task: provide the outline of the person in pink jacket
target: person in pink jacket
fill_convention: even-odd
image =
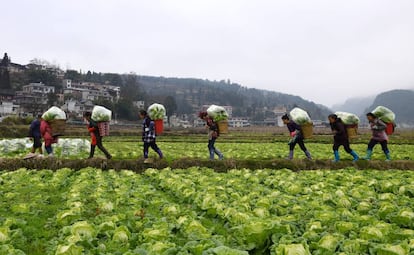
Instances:
[[[52,130],[50,124],[46,121],[42,119],[41,121],[40,128],[41,135],[44,141],[45,149],[48,154],[48,155],[53,156],[53,150],[52,145],[53,143],[57,143],[58,139],[58,138],[56,135],[55,138],[52,134]]]
[[[370,160],[372,155],[374,146],[379,143],[381,146],[384,153],[386,157],[386,161],[390,161],[391,159],[390,152],[388,148],[388,137],[385,131],[387,126],[384,122],[379,119],[376,115],[370,112],[366,114],[370,127],[372,131],[372,136],[368,144],[366,155],[363,159]]]

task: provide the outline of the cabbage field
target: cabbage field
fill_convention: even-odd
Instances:
[[[252,254],[280,255],[341,254],[385,254],[389,255],[414,254],[414,170],[414,146],[412,132],[393,135],[389,145],[392,161],[386,162],[380,146],[376,147],[371,161],[361,160],[353,164],[352,158],[340,148],[341,162],[333,163],[331,135],[321,134],[305,142],[314,160],[307,160],[298,147],[293,161],[286,160],[289,138],[286,134],[230,132],[217,140],[216,146],[224,153],[225,160],[208,161],[206,134],[199,133],[162,135],[157,142],[166,157],[158,160],[157,154],[150,150],[151,164],[143,163],[141,136],[112,136],[104,138],[103,144],[114,157],[108,161],[98,149],[94,159],[86,160],[89,153],[89,139],[86,135],[79,138],[61,137],[58,144],[53,144],[55,157],[23,159],[29,152],[32,144],[28,138],[0,139],[0,254],[68,255],[173,254],[225,255]],[[351,142],[351,147],[362,157],[365,151],[368,135],[364,134]]]
[[[222,174],[208,168],[194,167],[183,169],[165,168],[161,170],[149,168],[141,175],[129,170],[103,170],[90,167],[76,171],[68,168],[53,170],[32,170],[0,171],[0,254],[80,254],[228,254],[280,254],[289,255],[316,254],[414,254],[414,172],[395,170],[381,171],[368,169],[363,171],[350,167],[339,170],[298,171],[265,169],[258,170],[234,169]]]

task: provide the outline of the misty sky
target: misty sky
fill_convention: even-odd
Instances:
[[[133,0],[14,0],[3,1],[0,17],[1,30],[0,41],[0,54],[7,52],[14,63],[26,64],[34,58],[44,59],[65,69],[102,72],[125,73],[133,72],[139,75],[225,80],[229,79],[246,87],[267,89],[300,96],[306,99],[329,106],[353,96],[365,96],[397,88],[414,88],[414,0],[287,0],[283,1],[275,0],[187,0],[153,0],[149,1]]]

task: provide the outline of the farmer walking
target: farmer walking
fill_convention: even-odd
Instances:
[[[386,161],[390,161],[391,159],[390,152],[387,145],[388,141],[388,137],[385,131],[387,126],[386,125],[383,121],[378,118],[371,112],[370,112],[366,114],[370,127],[372,131],[372,136],[368,144],[367,152],[365,157],[362,157],[367,160],[370,160],[372,155],[374,146],[379,142],[381,146],[384,153],[386,157]]]
[[[206,123],[206,127],[208,130],[208,144],[209,156],[210,160],[214,160],[215,153],[216,153],[221,161],[224,157],[223,154],[216,148],[215,147],[215,142],[219,135],[219,132],[217,124],[211,117],[209,117],[207,112],[200,112],[199,115],[200,119],[203,119]]]
[[[291,139],[290,140],[288,144],[289,146],[289,155],[287,159],[292,160],[294,156],[294,149],[297,143],[299,145],[301,149],[305,154],[307,158],[307,159],[311,160],[312,158],[310,153],[307,149],[304,143],[304,139],[300,125],[299,125],[292,120],[290,120],[289,116],[286,114],[282,116],[282,120],[285,125],[287,125],[288,131],[289,129]]]
[[[87,127],[89,132],[91,136],[91,140],[90,153],[88,159],[90,159],[94,157],[95,150],[96,146],[104,153],[107,159],[111,159],[112,157],[110,153],[106,150],[102,143],[102,137],[99,132],[98,124],[91,118],[92,114],[92,113],[88,111],[86,112],[85,112],[83,116],[85,120],[86,120],[88,124]]]
[[[31,153],[35,153],[38,148],[40,154],[42,154],[43,153],[42,148],[42,144],[40,128],[41,122],[41,114],[38,114],[36,119],[34,119],[31,123],[29,130],[29,138],[30,136],[33,140],[33,145],[31,149]]]
[[[149,117],[147,112],[144,110],[140,110],[139,115],[140,118],[143,119],[142,126],[142,138],[144,149],[143,148],[144,159],[144,163],[148,163],[149,161],[148,157],[149,151],[149,147],[151,147],[159,156],[159,158],[163,158],[163,154],[159,147],[157,146],[156,141],[155,124],[153,120]]]
[[[327,117],[330,123],[331,129],[334,135],[334,142],[333,146],[334,158],[333,162],[338,162],[340,159],[339,151],[338,150],[341,145],[344,147],[345,151],[353,156],[353,162],[358,161],[359,157],[356,152],[351,149],[350,147],[349,138],[344,124],[341,119],[335,114],[331,114]]]

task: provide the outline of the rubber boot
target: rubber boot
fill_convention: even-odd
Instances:
[[[309,151],[305,151],[305,156],[306,154],[307,159],[312,160],[312,159],[311,155]]]
[[[158,154],[160,159],[164,158],[163,157],[163,154],[161,150],[159,148],[157,151],[157,155]]]
[[[219,159],[219,160],[223,160],[224,157],[222,153],[217,149],[215,149],[215,153],[218,155]]]
[[[338,162],[340,159],[339,152],[340,151],[336,150],[334,152],[334,160],[331,161],[333,162]]]
[[[292,150],[289,151],[289,156],[287,158],[288,160],[292,160],[294,155],[294,151]]]
[[[385,153],[386,157],[386,161],[391,161],[391,159],[390,152],[387,152]]]
[[[370,160],[372,155],[372,150],[368,149],[366,152],[366,156],[363,157],[363,159],[368,160]]]
[[[358,161],[359,157],[357,153],[356,152],[352,150],[350,153],[353,157],[353,162],[354,162]]]
[[[92,145],[91,144],[90,149],[89,159],[94,157],[94,153],[95,151],[96,145]]]

